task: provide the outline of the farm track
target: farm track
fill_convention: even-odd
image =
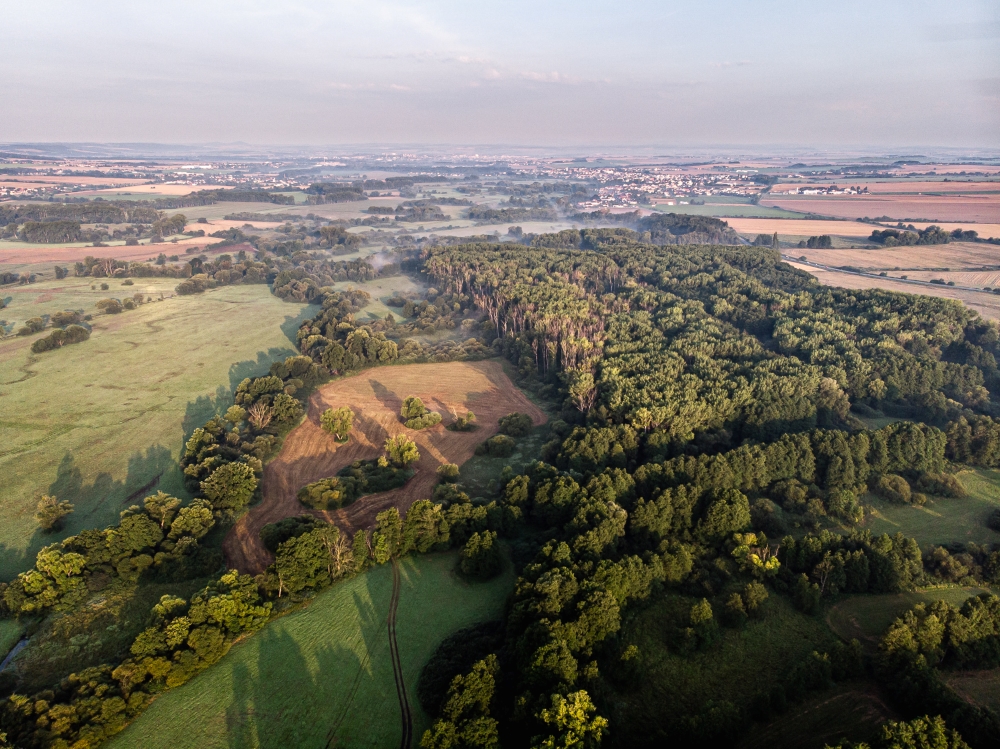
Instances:
[[[400,749],[410,749],[413,738],[413,727],[412,714],[407,694],[396,635],[396,616],[400,593],[400,575],[397,560],[393,557],[392,562],[393,585],[387,622],[390,648],[395,683],[401,711],[402,731]]]
[[[337,525],[348,536],[372,526],[378,513],[395,506],[403,516],[413,501],[430,498],[437,481],[436,468],[445,463],[462,464],[473,456],[476,446],[497,432],[497,419],[515,410],[530,415],[536,425],[544,423],[547,416],[512,384],[498,360],[404,365],[369,369],[323,386],[309,400],[306,419],[286,436],[280,453],[266,465],[262,481],[263,500],[240,519],[225,538],[224,547],[228,566],[253,575],[262,572],[273,560],[273,556],[263,545],[258,534],[266,524],[309,512],[318,518]],[[357,460],[377,458],[382,452],[385,438],[403,433],[417,443],[421,458],[413,466],[415,474],[401,489],[364,496],[345,508],[327,511],[310,511],[297,500],[298,490],[309,483],[331,476]],[[419,396],[427,407],[442,414],[444,423],[417,432],[404,427],[398,414],[404,397]],[[337,443],[318,423],[324,409],[347,405],[356,413],[348,443]],[[479,427],[473,432],[446,431],[445,425],[471,409],[476,414]]]

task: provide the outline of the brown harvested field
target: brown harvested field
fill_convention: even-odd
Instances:
[[[260,572],[274,559],[260,541],[259,534],[264,525],[310,511],[297,500],[297,491],[307,484],[333,475],[356,460],[375,458],[382,454],[385,438],[404,433],[417,443],[420,453],[413,477],[400,489],[362,497],[347,507],[336,511],[311,511],[315,515],[335,524],[351,535],[358,529],[372,527],[377,513],[394,506],[403,514],[415,500],[430,498],[437,481],[436,468],[443,463],[463,464],[472,457],[476,446],[497,432],[497,419],[515,410],[530,415],[536,425],[544,423],[547,417],[507,377],[499,360],[402,365],[372,369],[322,386],[310,399],[306,420],[288,434],[278,455],[265,466],[261,502],[243,516],[225,539],[224,548],[229,566],[251,574]],[[398,417],[403,399],[411,395],[420,397],[427,407],[442,414],[444,423],[424,430],[408,430]],[[326,408],[350,406],[356,415],[349,442],[340,445],[319,426],[319,416]],[[453,432],[445,429],[457,413],[474,412],[480,428],[472,432]]]
[[[870,182],[851,178],[836,182],[841,188],[851,185],[859,185],[867,188],[873,194],[951,193],[955,194],[1000,192],[1000,180],[984,181],[963,180],[937,181],[921,181],[911,180]],[[779,195],[794,192],[799,189],[817,188],[823,190],[833,183],[785,183],[773,186],[770,195]],[[832,198],[840,196],[829,196]]]
[[[985,195],[943,196],[846,196],[814,197],[810,196],[794,197],[761,197],[761,206],[781,208],[792,211],[852,219],[866,217],[891,216],[894,220],[915,219],[925,219],[929,221],[1000,223],[1000,194]]]
[[[128,246],[121,244],[98,247],[80,244],[70,245],[51,245],[19,243],[0,243],[0,265],[27,265],[41,263],[72,264],[83,259],[87,256],[113,258],[117,260],[142,261],[155,257],[161,252],[167,255],[179,255],[182,260],[187,256],[186,249],[193,247],[200,248],[198,253],[205,252],[208,244],[220,242],[217,238],[207,237],[198,237],[169,242]],[[253,250],[249,245],[224,247],[220,252],[236,253],[240,249]]]
[[[944,245],[932,245],[870,249],[825,249],[787,248],[784,253],[794,257],[805,257],[808,261],[833,266],[852,266],[865,269],[881,270],[902,269],[925,269],[929,270],[945,268],[958,271],[1000,266],[1000,247],[988,244],[957,242]]]
[[[961,301],[987,319],[1000,320],[1000,297],[984,292],[967,291],[940,285],[908,284],[902,281],[885,278],[863,276],[831,270],[821,269],[806,265],[792,262],[792,266],[805,271],[816,277],[823,285],[851,289],[879,288],[891,291],[932,296],[953,299]],[[851,263],[838,263],[844,266]]]
[[[230,186],[216,185],[167,184],[159,183],[157,184],[141,184],[129,187],[88,190],[75,193],[79,196],[90,197],[88,196],[101,197],[112,200],[122,196],[184,196],[196,191],[207,190],[221,190],[234,189]]]
[[[780,235],[803,236],[813,236],[827,234],[852,238],[868,238],[876,227],[870,224],[853,221],[835,221],[768,218],[727,218],[723,220],[737,232],[744,234],[772,233],[776,232]]]
[[[112,186],[132,186],[145,184],[149,180],[111,177],[74,176],[58,175],[20,175],[4,177],[0,183],[0,187],[12,186],[17,187],[45,185],[70,186],[84,185],[101,187]]]

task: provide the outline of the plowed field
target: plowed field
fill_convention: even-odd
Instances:
[[[476,446],[497,432],[497,419],[514,411],[530,414],[537,426],[546,420],[544,413],[521,393],[505,374],[499,361],[402,365],[368,370],[323,386],[310,398],[306,420],[287,435],[280,453],[265,467],[262,490],[264,500],[248,512],[228,534],[224,547],[229,566],[250,573],[260,572],[273,560],[258,536],[264,525],[309,511],[297,499],[297,492],[304,485],[333,475],[356,460],[379,457],[386,438],[403,432],[417,443],[420,454],[413,478],[397,490],[365,496],[343,509],[332,511],[311,511],[317,516],[335,524],[349,534],[372,525],[378,512],[396,506],[402,515],[415,500],[429,498],[437,481],[436,468],[446,462],[460,465],[472,457]],[[408,429],[401,423],[399,414],[403,399],[411,395],[419,397],[427,407],[445,417],[441,425],[418,431]],[[347,405],[356,413],[348,443],[339,444],[319,426],[320,414],[328,408]],[[470,410],[476,414],[479,428],[471,432],[454,432],[444,429],[456,416]]]

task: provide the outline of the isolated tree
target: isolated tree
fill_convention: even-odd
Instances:
[[[257,480],[252,468],[245,463],[235,462],[222,465],[210,474],[208,478],[199,484],[202,491],[212,504],[214,511],[226,514],[234,514],[246,506],[257,486]]]
[[[349,407],[345,406],[334,409],[328,409],[321,414],[320,420],[322,428],[334,436],[337,441],[346,442],[355,416],[352,410]]]
[[[384,447],[387,459],[394,465],[400,468],[405,468],[419,459],[419,454],[416,443],[411,440],[404,435],[400,434],[386,439]]]
[[[60,530],[63,525],[63,519],[74,511],[74,505],[67,501],[58,501],[56,497],[48,495],[43,495],[37,504],[35,518],[44,532],[54,532]]]
[[[420,398],[413,396],[409,396],[403,400],[401,411],[401,415],[404,421],[419,418],[425,414],[427,410]]]

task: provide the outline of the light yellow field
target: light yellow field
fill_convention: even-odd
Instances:
[[[796,257],[805,257],[808,261],[833,266],[851,266],[868,269],[884,270],[896,268],[907,269],[935,269],[948,268],[955,271],[997,267],[1000,263],[1000,247],[983,243],[952,243],[945,245],[938,245],[869,249],[824,249],[788,248],[784,253]]]
[[[850,221],[836,221],[760,218],[726,218],[725,221],[738,233],[755,235],[759,233],[771,234],[778,231],[779,236],[814,236],[826,234],[854,238],[868,238],[876,227],[869,224]]]

